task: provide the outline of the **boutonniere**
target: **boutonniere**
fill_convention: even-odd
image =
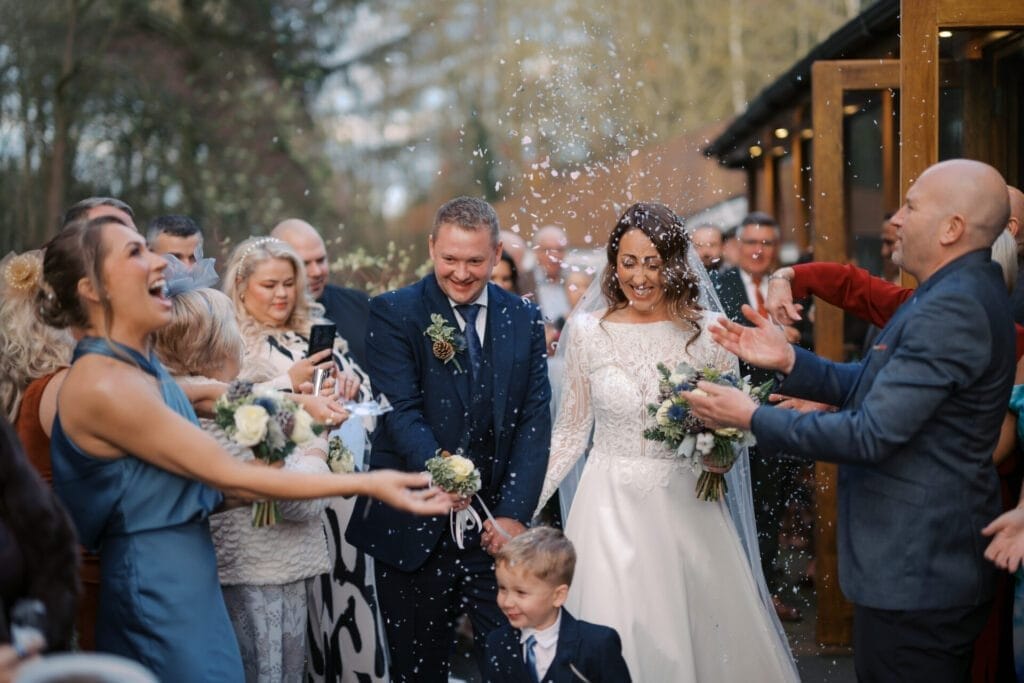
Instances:
[[[465,350],[465,341],[463,336],[456,332],[456,328],[446,324],[445,318],[441,314],[434,313],[430,315],[431,323],[424,331],[424,335],[431,339],[433,354],[446,365],[450,362],[454,364],[458,372],[462,372],[462,368],[455,357],[457,352]]]

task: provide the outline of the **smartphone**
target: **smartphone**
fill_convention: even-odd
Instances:
[[[311,356],[326,349],[333,348],[336,331],[336,325],[332,324],[317,324],[312,326],[310,333],[307,357]]]

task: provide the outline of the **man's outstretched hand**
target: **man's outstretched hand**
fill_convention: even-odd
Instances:
[[[713,339],[727,350],[751,365],[788,374],[792,369],[795,362],[795,353],[782,328],[774,324],[768,319],[761,316],[749,305],[742,305],[741,312],[755,327],[745,326],[722,317],[708,328]]]

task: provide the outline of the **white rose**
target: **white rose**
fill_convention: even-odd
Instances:
[[[453,456],[448,459],[449,468],[457,481],[464,481],[473,473],[476,468],[472,461],[462,456]]]
[[[657,423],[662,426],[667,426],[671,424],[671,421],[668,416],[668,412],[672,405],[673,405],[671,399],[669,399],[664,401],[658,409],[655,416]]]
[[[688,379],[685,375],[677,373],[672,373],[669,377],[669,382],[674,386],[681,384]]]
[[[296,444],[302,445],[312,440],[316,436],[312,428],[313,422],[312,416],[304,409],[300,408],[294,414],[294,425],[291,437]]]
[[[243,446],[250,447],[254,446],[261,442],[266,435],[269,418],[267,411],[262,406],[250,404],[241,406],[234,412],[235,436],[235,441]]]

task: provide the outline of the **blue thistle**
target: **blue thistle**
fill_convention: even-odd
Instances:
[[[688,413],[687,409],[682,405],[674,404],[667,410],[667,415],[670,420],[674,422],[680,422],[684,420]]]
[[[277,404],[273,399],[263,396],[265,397],[260,397],[254,400],[253,404],[263,407],[270,416],[276,415],[277,409]]]

